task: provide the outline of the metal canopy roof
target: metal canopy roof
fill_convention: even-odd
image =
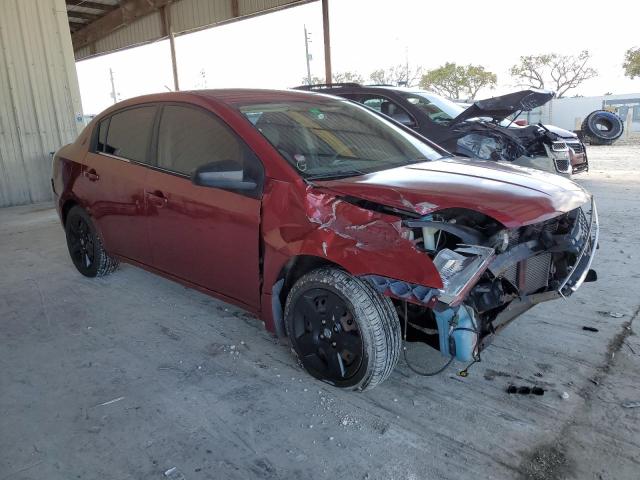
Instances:
[[[136,46],[193,31],[311,2],[316,0],[90,0],[65,0],[76,61],[86,58]]]

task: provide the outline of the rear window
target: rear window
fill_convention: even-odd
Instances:
[[[148,149],[154,116],[156,110],[156,106],[145,106],[130,109],[115,114],[108,119],[103,121],[99,124],[97,151],[107,153],[138,162],[146,162]]]

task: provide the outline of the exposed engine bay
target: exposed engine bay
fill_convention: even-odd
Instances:
[[[561,173],[567,173],[569,166],[569,147],[560,136],[551,131],[541,124],[515,128],[506,128],[494,122],[481,120],[459,124],[453,131],[459,136],[456,146],[456,153],[485,160],[515,162],[521,159],[540,157],[549,157],[553,159],[557,170]]]
[[[378,291],[391,296],[406,327],[404,333],[407,340],[424,342],[440,350],[442,354],[463,361],[476,360],[495,334],[519,315],[538,303],[560,297],[567,297],[584,282],[595,280],[595,272],[590,269],[591,261],[598,242],[598,221],[594,200],[567,213],[543,222],[514,229],[506,229],[498,222],[480,213],[462,209],[444,210],[415,219],[405,219],[403,225],[409,229],[416,247],[432,259],[442,278],[443,288],[438,290],[409,284],[373,275],[366,277]]]

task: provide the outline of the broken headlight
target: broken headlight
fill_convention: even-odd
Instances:
[[[462,245],[454,250],[447,248],[440,250],[434,259],[434,263],[441,276],[443,287],[440,291],[439,300],[452,306],[456,306],[463,301],[467,294],[487,268],[495,253],[493,248],[478,246]]]

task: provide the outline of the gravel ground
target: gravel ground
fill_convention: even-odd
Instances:
[[[0,209],[0,463],[0,479],[300,479],[574,479],[638,479],[640,468],[640,408],[630,408],[640,401],[640,342],[635,332],[640,304],[640,210],[638,200],[640,144],[589,148],[592,170],[576,179],[597,197],[601,223],[601,244],[594,266],[600,276],[597,283],[585,284],[571,299],[540,305],[516,321],[497,338],[465,379],[455,374],[463,365],[455,364],[437,378],[419,378],[401,361],[389,380],[372,391],[361,394],[334,389],[309,377],[299,368],[289,350],[263,330],[262,324],[234,307],[128,265],[107,278],[92,280],[79,276],[68,259],[63,233],[50,204]],[[508,395],[505,390],[510,383],[546,388],[545,396]],[[432,358],[411,346],[411,358]],[[583,326],[596,327],[598,332],[584,331]]]

